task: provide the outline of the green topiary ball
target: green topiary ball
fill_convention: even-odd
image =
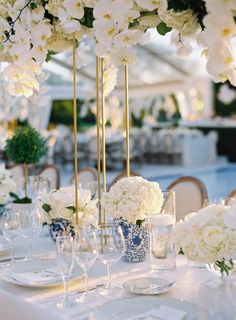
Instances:
[[[38,163],[41,158],[42,157],[47,154],[47,150],[46,141],[36,130],[28,126],[26,127],[20,127],[16,129],[13,136],[7,140],[5,149],[6,155],[8,159],[13,161],[18,164],[33,164]]]

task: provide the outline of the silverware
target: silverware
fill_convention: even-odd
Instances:
[[[50,297],[46,299],[41,301],[40,304],[49,303],[57,300],[62,298],[64,295],[64,293],[61,294],[56,296]],[[73,297],[73,296],[82,294],[83,293],[87,291],[84,289],[81,290],[77,290],[69,292],[69,297]],[[92,291],[100,288],[104,286],[104,283],[100,283],[95,286],[88,288],[88,291]]]

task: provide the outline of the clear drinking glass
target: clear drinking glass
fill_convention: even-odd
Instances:
[[[37,207],[31,210],[19,210],[18,213],[17,217],[19,225],[19,234],[23,236],[28,242],[29,246],[29,254],[27,258],[28,260],[32,260],[33,259],[32,250],[32,241],[34,237],[38,236],[42,228],[43,219],[42,214],[39,209]]]
[[[88,273],[89,269],[93,266],[97,258],[97,251],[96,234],[96,230],[94,227],[90,226],[84,226],[80,231],[74,241],[75,251],[75,259],[79,266],[84,270],[85,286],[85,292],[78,298],[76,298],[76,301],[80,302],[84,302],[89,300],[90,296],[88,289]]]
[[[51,183],[51,178],[42,176],[33,176],[31,182],[32,197],[35,198],[40,198],[42,194],[45,194],[49,192],[50,191]]]
[[[67,278],[69,278],[72,272],[74,264],[74,240],[72,237],[68,236],[58,236],[56,240],[57,256],[57,263],[58,269],[61,275],[64,287],[64,296],[63,300],[57,303],[57,306],[61,308],[65,308],[72,307],[74,304],[70,298],[69,299],[68,290]]]
[[[119,261],[123,255],[125,250],[125,241],[123,235],[122,230],[120,226],[115,226],[112,224],[101,224],[97,232],[97,238],[98,258],[103,264],[107,266],[107,284],[106,288],[101,291],[101,294],[109,297],[113,297],[119,293],[119,288],[112,288],[111,284],[110,269],[111,265]]]
[[[151,234],[151,243],[150,258],[152,270],[171,270],[176,268],[176,257],[174,248],[173,237],[173,229],[176,221],[175,204],[175,194],[172,190],[170,191],[164,191],[163,193],[164,199],[163,206],[160,213],[155,214],[150,218]]]
[[[15,261],[14,256],[14,244],[16,240],[19,235],[19,226],[18,213],[13,211],[11,210],[13,209],[6,209],[3,214],[2,216],[1,223],[1,227],[3,235],[6,240],[10,242],[11,252],[11,264]]]

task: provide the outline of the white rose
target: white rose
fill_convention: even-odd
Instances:
[[[231,206],[233,207],[229,207],[231,208],[225,212],[224,217],[224,222],[226,226],[232,229],[236,229],[236,206]]]
[[[218,247],[222,242],[224,238],[223,228],[219,226],[208,226],[204,229],[203,234],[203,238],[205,242],[209,245],[213,247]]]

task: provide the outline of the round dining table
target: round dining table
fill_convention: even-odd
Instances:
[[[129,305],[131,313],[136,310],[137,306],[136,302],[138,297],[143,297],[143,299],[148,299],[149,295],[141,296],[135,295],[128,292],[123,288],[123,283],[130,279],[148,277],[161,278],[176,282],[167,292],[152,296],[158,304],[159,300],[165,298],[174,298],[183,301],[187,301],[195,305],[205,313],[207,319],[221,319],[227,320],[236,319],[233,295],[233,291],[227,292],[225,288],[211,288],[206,285],[207,280],[213,279],[216,275],[205,269],[190,268],[184,256],[177,256],[177,269],[164,272],[152,272],[150,261],[147,257],[146,262],[134,263],[130,263],[119,261],[111,267],[112,285],[120,288],[119,293],[119,299],[129,299]],[[70,308],[61,309],[56,306],[57,302],[63,299],[63,288],[62,283],[54,287],[36,288],[18,285],[10,283],[0,278],[0,319],[3,320],[46,320],[75,319],[84,320],[97,319],[92,316],[93,312],[107,305],[110,301],[118,298],[111,297],[106,297],[99,295],[100,286],[106,283],[107,278],[106,271],[106,266],[97,261],[89,272],[89,290],[95,297],[88,302],[81,303]],[[40,259],[47,256],[56,254],[56,247],[55,243],[45,231],[41,236],[33,240],[33,251],[35,259]],[[81,275],[79,278],[69,282],[69,289],[71,297],[80,296],[84,290],[84,279]],[[27,256],[27,243],[23,238],[19,238],[16,242],[15,249],[15,257],[19,258]],[[2,273],[8,264],[9,252],[0,255],[0,273]],[[15,261],[15,269],[17,269],[17,264],[23,263],[21,259]],[[0,243],[4,240],[0,236]],[[104,315],[104,320],[108,320]]]

